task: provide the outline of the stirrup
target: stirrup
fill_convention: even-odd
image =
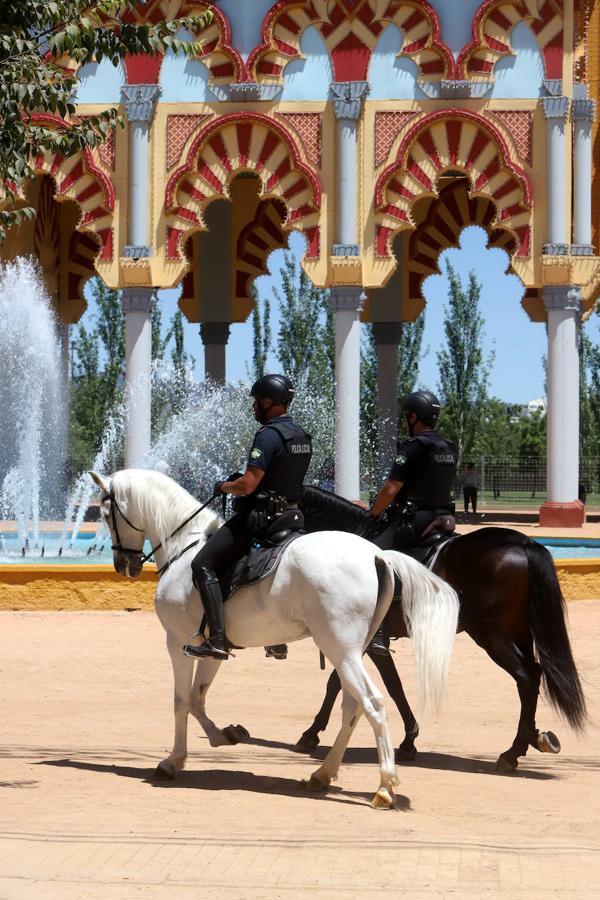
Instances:
[[[225,660],[229,659],[230,654],[227,649],[215,647],[210,640],[203,635],[197,633],[192,635],[192,639],[199,636],[203,639],[203,643],[199,645],[192,644],[188,642],[182,648],[184,655],[196,659],[214,658],[220,660]]]

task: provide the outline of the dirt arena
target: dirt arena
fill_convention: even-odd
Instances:
[[[172,687],[170,666],[159,621],[147,612],[0,612],[0,688],[2,699],[2,772],[0,776],[0,899],[50,898],[195,900],[201,898],[332,898],[374,896],[384,889],[392,897],[536,898],[597,896],[600,879],[600,602],[570,603],[570,625],[575,656],[585,685],[591,720],[587,733],[578,739],[542,701],[537,725],[557,732],[564,749],[559,757],[531,752],[513,777],[495,774],[496,755],[511,744],[517,721],[517,696],[512,682],[463,634],[456,639],[447,704],[438,719],[422,721],[417,762],[401,768],[396,811],[376,812],[368,806],[378,781],[372,732],[363,720],[355,733],[338,781],[328,795],[308,795],[298,785],[318,764],[290,750],[319,705],[325,682],[312,641],[293,645],[286,663],[265,659],[261,650],[245,651],[223,666],[209,698],[208,711],[221,725],[242,722],[253,736],[250,744],[212,750],[196,724],[191,722],[188,769],[175,783],[153,782],[153,767],[169,752],[172,735]],[[414,696],[409,643],[396,643],[396,659],[410,696]],[[403,728],[394,707],[387,703],[394,741],[398,744]],[[332,723],[323,740],[328,746],[336,728]]]

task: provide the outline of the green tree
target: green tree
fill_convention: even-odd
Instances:
[[[456,443],[460,458],[471,453],[481,425],[481,416],[486,399],[489,373],[493,360],[493,352],[485,359],[483,350],[484,324],[479,308],[481,289],[474,272],[470,273],[466,289],[452,266],[448,261],[449,293],[444,322],[445,346],[437,354],[439,369],[439,388],[444,409],[444,432]]]
[[[580,343],[580,389],[579,393],[580,405],[580,455],[586,458],[600,456],[600,350],[592,341],[588,334],[582,329]]]
[[[173,21],[139,25],[132,24],[131,13],[140,3],[134,0],[11,0],[0,4],[0,186],[0,204],[5,207],[0,213],[0,241],[8,228],[34,215],[34,210],[23,205],[22,188],[25,182],[33,177],[32,160],[39,153],[49,151],[68,157],[103,140],[119,120],[117,110],[109,109],[80,121],[73,118],[75,113],[74,96],[77,81],[76,67],[107,58],[116,66],[128,54],[157,54],[169,49],[192,57],[198,53],[199,43],[178,40],[175,36],[182,26],[197,35],[212,19],[213,13],[208,9],[196,15]],[[66,121],[64,125],[49,125],[33,118],[38,113],[52,113]]]
[[[91,464],[94,455],[100,447],[103,431],[111,412],[122,400],[123,382],[125,366],[125,322],[119,291],[110,289],[97,277],[92,283],[91,292],[98,309],[93,327],[89,330],[82,324],[78,325],[77,336],[73,344],[73,369],[71,382],[69,440],[71,464],[72,469],[79,470]]]
[[[285,253],[284,264],[280,271],[283,294],[273,287],[273,293],[280,307],[280,323],[276,351],[278,360],[283,370],[292,380],[299,391],[332,391],[332,378],[334,367],[334,350],[333,319],[328,301],[328,291],[315,287],[291,253]]]
[[[425,323],[425,311],[423,311],[414,322],[403,323],[401,337],[398,348],[398,369],[399,373],[398,388],[398,397],[400,405],[406,396],[412,392],[417,382],[420,363],[424,355],[422,351],[422,345]]]
[[[474,456],[478,457],[482,455],[497,458],[512,458],[520,455],[522,425],[523,421],[520,416],[520,406],[512,404],[507,404],[497,398],[489,398],[482,403],[480,420],[481,426],[476,435],[470,452]]]
[[[254,283],[251,289],[251,296],[254,303],[252,317],[253,339],[253,354],[252,373],[255,381],[266,373],[266,365],[272,342],[270,319],[271,311],[269,297],[262,299],[258,296]]]

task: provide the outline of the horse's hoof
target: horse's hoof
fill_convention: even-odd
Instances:
[[[161,763],[156,768],[154,774],[154,779],[162,781],[174,780],[175,776],[175,772],[174,768],[167,767]]]
[[[308,781],[302,779],[301,785],[307,790],[311,792],[326,792],[330,784],[330,780],[324,776],[318,776],[314,772]]]
[[[543,752],[558,754],[561,750],[561,745],[559,740],[553,732],[537,732],[537,749]]]
[[[223,729],[223,734],[231,745],[247,742],[250,738],[250,734],[247,729],[239,724],[235,725],[229,725]]]
[[[385,788],[379,788],[372,800],[371,803],[372,808],[377,809],[390,809],[394,808],[394,800],[392,794]]]
[[[312,753],[320,743],[319,737],[305,732],[296,744],[295,749],[301,752]]]
[[[514,762],[505,755],[501,754],[498,759],[496,765],[497,771],[508,774],[513,773],[516,769],[519,763],[515,760]]]
[[[417,754],[417,750],[414,746],[409,746],[405,747],[402,745],[400,745],[397,750],[395,754],[395,759],[396,763],[402,763],[411,762],[415,760]]]

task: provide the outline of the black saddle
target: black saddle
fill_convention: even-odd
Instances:
[[[306,532],[296,530],[282,529],[264,538],[259,545],[252,547],[248,554],[243,557],[227,569],[219,579],[223,598],[226,599],[241,587],[255,583],[271,575],[276,569],[286,548],[296,539]]]
[[[440,515],[430,523],[423,532],[418,543],[400,551],[430,568],[437,551],[441,544],[458,537],[455,530],[455,518],[448,514]]]

